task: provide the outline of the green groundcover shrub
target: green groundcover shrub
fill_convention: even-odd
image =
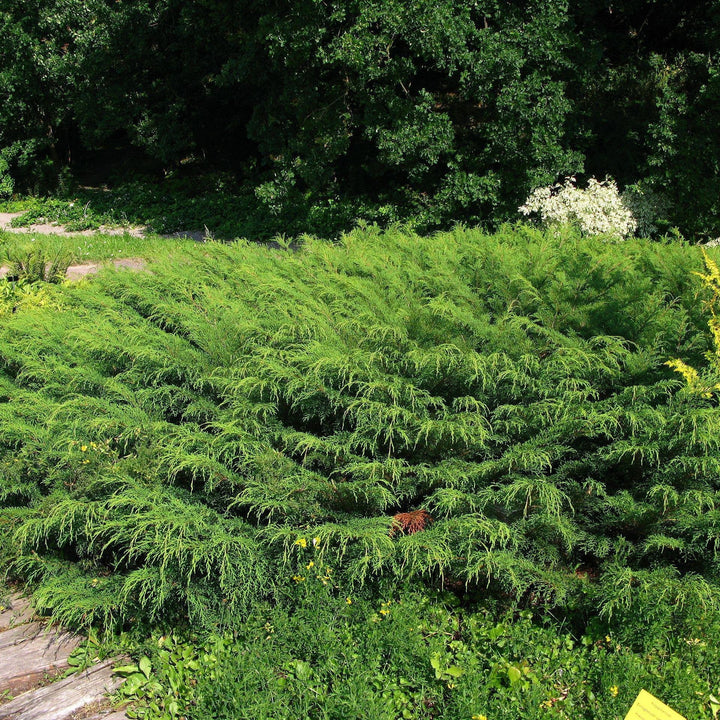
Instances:
[[[718,494],[720,425],[715,400],[692,393],[664,362],[675,357],[698,366],[711,345],[693,271],[702,268],[702,255],[686,245],[629,240],[621,246],[568,233],[550,235],[520,227],[491,236],[461,228],[431,237],[368,228],[348,234],[336,247],[309,239],[299,251],[213,243],[162,252],[144,273],[112,272],[71,284],[2,282],[0,302],[0,523],[3,568],[34,587],[37,601],[65,622],[82,623],[184,618],[206,626],[230,621],[316,574],[346,592],[379,579],[418,578],[461,594],[511,598],[527,607],[561,608],[581,622],[598,614],[634,640],[637,626],[655,636],[714,608],[718,576]]]

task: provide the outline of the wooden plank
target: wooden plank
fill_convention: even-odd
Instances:
[[[0,691],[8,691],[14,695],[32,687],[47,677],[55,675],[68,667],[68,657],[81,641],[80,637],[55,629],[47,630],[38,623],[30,623],[0,633]]]
[[[0,611],[0,632],[7,630],[9,628],[29,622],[34,617],[34,612],[29,599],[15,594],[10,597],[10,603]]]
[[[26,640],[40,635],[43,632],[44,624],[37,622],[26,623],[6,630],[0,634],[0,653],[4,653],[7,648],[14,646]]]
[[[41,688],[29,691],[0,706],[0,720],[69,720],[86,706],[102,701],[106,695],[115,691],[122,682],[121,678],[113,677],[112,672],[114,660],[110,660],[82,672]]]

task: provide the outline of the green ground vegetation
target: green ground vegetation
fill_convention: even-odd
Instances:
[[[251,238],[255,240],[269,240],[281,234],[293,238],[308,232],[325,238],[336,237],[359,220],[393,223],[403,217],[399,207],[389,204],[379,208],[359,200],[347,200],[342,203],[299,197],[285,203],[275,211],[270,211],[249,186],[239,183],[228,173],[182,171],[182,169],[161,179],[135,171],[131,179],[112,177],[96,187],[81,186],[70,177],[49,196],[15,196],[11,199],[0,200],[0,212],[23,213],[12,221],[15,227],[27,226],[37,222],[59,223],[68,231],[96,230],[102,226],[117,227],[141,226],[149,233],[171,234],[186,231],[199,231],[217,239]],[[413,221],[413,225],[422,228],[422,221]]]
[[[702,298],[702,254],[685,243],[632,240],[619,244],[557,228],[546,233],[519,225],[493,235],[461,228],[428,237],[364,226],[333,245],[308,238],[298,247],[157,241],[145,272],[107,271],[76,282],[48,282],[31,277],[0,281],[0,561],[8,576],[30,584],[39,607],[72,626],[148,632],[154,627],[178,627],[176,638],[155,645],[146,664],[127,671],[150,717],[177,717],[187,702],[189,717],[268,717],[280,707],[299,717],[346,717],[370,706],[378,717],[512,717],[615,717],[643,684],[690,717],[711,717],[718,664],[718,419],[715,392],[696,393],[665,363],[674,357],[701,369],[714,347]],[[198,685],[167,669],[188,661]],[[362,680],[342,682],[349,669]],[[357,640],[357,658],[346,655]]]
[[[493,603],[462,607],[454,595],[389,584],[345,598],[311,578],[277,605],[256,608],[238,631],[193,637],[169,630],[133,647],[136,661],[121,668],[128,680],[120,694],[135,703],[134,716],[150,719],[227,720],[294,718],[401,720],[444,718],[449,720],[567,718],[589,720],[622,719],[642,687],[655,694],[688,718],[710,718],[717,704],[720,657],[709,636],[717,637],[718,626],[706,620],[695,627],[695,635],[656,637],[641,649],[623,643],[599,622],[581,634],[541,611],[511,610]]]
[[[185,247],[190,248],[196,244],[194,241],[182,238],[172,240],[152,234],[137,236],[126,233],[59,234],[17,233],[12,231],[0,232],[0,265],[21,265],[25,267],[35,266],[37,270],[21,273],[22,277],[18,276],[25,285],[41,278],[40,268],[49,263],[59,265],[77,265],[85,263],[108,262],[116,259],[137,257],[148,260],[163,252],[169,245],[181,252]],[[65,279],[59,274],[55,279],[59,282]]]

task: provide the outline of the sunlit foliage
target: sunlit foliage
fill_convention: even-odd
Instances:
[[[329,566],[350,585],[378,577],[418,577],[462,591],[504,593],[526,603],[573,604],[616,617],[633,607],[664,623],[682,603],[712,603],[720,555],[719,418],[711,402],[683,391],[683,383],[663,363],[671,356],[698,362],[710,343],[692,271],[700,268],[700,255],[691,248],[630,240],[619,246],[576,236],[507,229],[494,237],[462,229],[428,238],[370,228],[347,235],[337,247],[309,240],[297,251],[208,243],[161,254],[143,273],[111,272],[75,283],[14,288],[5,281],[0,324],[0,447],[2,562],[14,575],[34,582],[39,601],[73,622],[188,613],[200,622],[235,613],[290,582],[299,556],[312,545],[314,562]]]

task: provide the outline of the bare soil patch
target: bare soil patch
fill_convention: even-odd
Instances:
[[[22,234],[34,234],[69,236],[89,236],[99,233],[107,235],[122,235],[127,234],[134,237],[143,237],[152,233],[147,226],[136,226],[118,227],[102,226],[96,230],[72,231],[57,223],[42,223],[34,224],[24,227],[12,227],[12,221],[25,213],[19,212],[9,213],[0,211],[0,231],[10,232]],[[209,231],[205,230],[185,230],[167,234],[161,234],[158,236],[169,239],[191,239],[201,243],[207,236]]]
[[[147,228],[138,226],[121,228],[103,227],[97,230],[71,231],[66,230],[63,226],[56,223],[41,223],[35,224],[25,227],[12,227],[11,224],[14,219],[24,214],[23,212],[7,213],[0,212],[0,230],[7,232],[12,232],[24,234],[67,235],[76,235],[87,236],[95,234],[99,232],[112,235],[119,235],[128,234],[135,237],[141,237],[148,234]]]

